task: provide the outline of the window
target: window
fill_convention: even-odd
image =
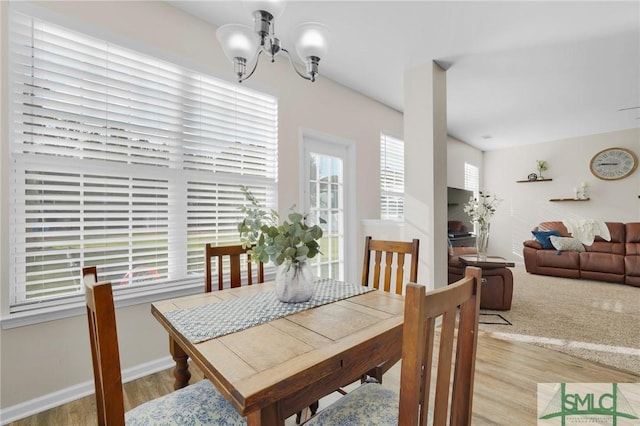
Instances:
[[[479,168],[471,164],[465,162],[464,171],[464,185],[466,190],[474,191],[477,197],[479,190],[480,186],[479,173]]]
[[[245,183],[263,204],[274,208],[277,177],[277,99],[37,19],[15,12],[11,16],[10,49],[11,124],[10,169],[10,298],[12,312],[76,300],[82,295],[80,267],[97,264],[101,280],[111,280],[117,291],[147,291],[202,282],[204,242],[221,243],[238,241],[239,204],[245,200],[238,187]]]
[[[381,196],[381,219],[394,220],[403,220],[404,216],[404,141],[381,133],[380,150],[380,174]]]

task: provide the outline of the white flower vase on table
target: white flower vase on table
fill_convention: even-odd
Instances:
[[[292,263],[288,261],[278,266],[275,279],[276,293],[277,298],[282,302],[291,303],[305,302],[311,299],[314,294],[314,278],[312,269],[308,262]]]
[[[484,262],[487,258],[487,251],[490,225],[489,221],[495,213],[497,207],[502,200],[486,192],[479,191],[479,198],[471,197],[463,209],[476,224],[476,247],[477,259]]]
[[[476,237],[476,247],[477,259],[480,261],[487,261],[487,250],[489,237],[490,223],[478,223],[478,227],[477,229],[478,233]]]

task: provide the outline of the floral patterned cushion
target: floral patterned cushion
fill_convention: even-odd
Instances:
[[[246,425],[246,418],[240,416],[233,406],[218,392],[208,380],[204,380],[171,393],[165,396],[145,403],[127,412],[125,416],[125,424],[134,426],[185,425],[195,426],[204,425],[218,425],[222,426],[241,425]]]
[[[361,426],[374,425],[378,426],[389,425],[398,426],[399,399],[397,393],[378,384],[372,383],[367,383],[360,386],[324,409],[303,425],[308,426],[345,426],[357,425]]]

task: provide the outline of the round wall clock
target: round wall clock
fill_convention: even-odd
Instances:
[[[632,174],[638,166],[638,158],[631,150],[624,148],[609,148],[601,151],[594,155],[590,162],[590,169],[592,174],[599,179],[608,180],[616,180],[624,178]]]

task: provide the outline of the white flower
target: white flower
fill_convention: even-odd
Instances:
[[[488,224],[490,220],[495,213],[497,206],[503,201],[497,197],[486,192],[479,192],[479,198],[477,199],[472,196],[464,207],[463,211],[470,216],[471,220],[481,225]]]

